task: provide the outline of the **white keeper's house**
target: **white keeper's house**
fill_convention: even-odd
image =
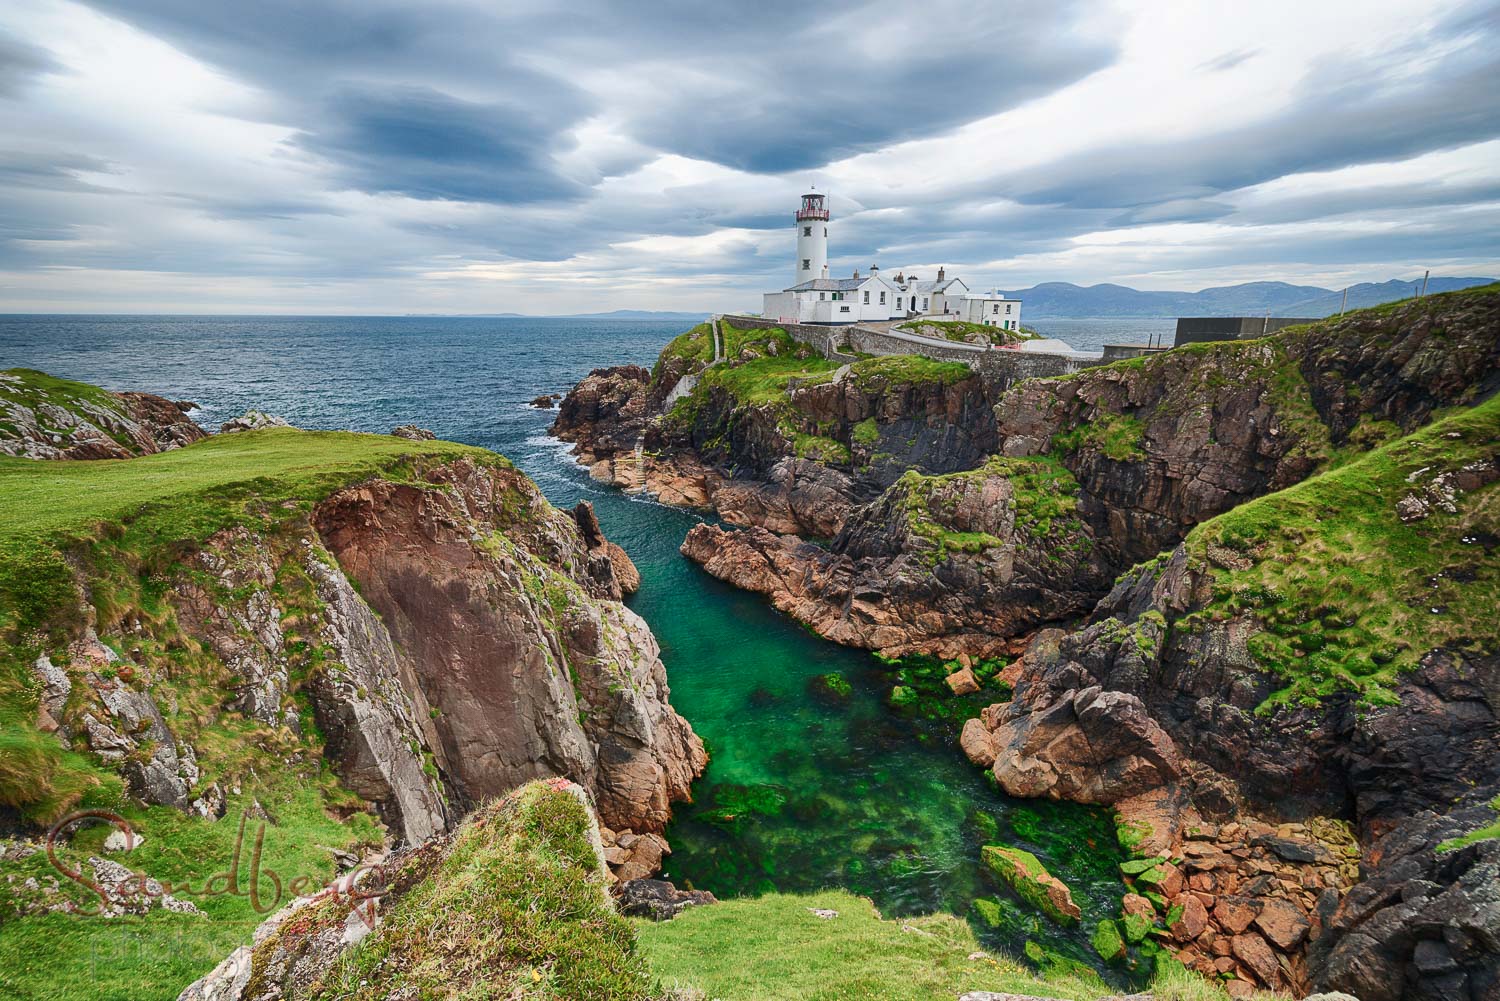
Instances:
[[[973,293],[962,279],[947,277],[945,268],[939,267],[936,280],[925,280],[900,272],[890,278],[874,265],[865,276],[856,269],[850,278],[829,278],[827,256],[830,216],[824,195],[813,192],[804,195],[795,217],[797,249],[794,284],[782,291],[763,294],[762,316],[792,323],[835,324],[912,319],[960,320],[1018,331],[1021,321],[1021,301],[996,293]]]

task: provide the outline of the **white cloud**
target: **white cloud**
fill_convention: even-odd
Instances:
[[[1224,9],[1189,2],[1117,4],[1057,35],[1080,52],[1116,54],[994,114],[983,111],[983,94],[956,88],[940,100],[975,112],[934,130],[890,130],[882,146],[809,169],[757,172],[735,164],[778,161],[771,147],[718,156],[724,137],[697,142],[719,96],[749,123],[744,143],[783,143],[794,160],[807,136],[779,123],[789,68],[778,64],[779,9],[735,33],[744,48],[734,59],[705,57],[703,25],[684,36],[615,37],[629,17],[556,25],[554,38],[523,32],[524,15],[461,5],[429,16],[469,19],[436,37],[459,48],[439,66],[426,50],[340,54],[323,67],[300,50],[264,51],[265,42],[166,30],[161,19],[105,14],[69,0],[17,0],[0,11],[0,31],[47,54],[0,104],[0,310],[541,311],[624,308],[744,308],[786,272],[792,203],[808,182],[833,193],[835,265],[961,269],[975,285],[1017,287],[1046,279],[1184,288],[1263,278],[1308,282],[1383,279],[1424,266],[1477,274],[1500,272],[1500,118],[1481,109],[1431,134],[1396,135],[1431,94],[1459,92],[1496,63],[1493,4],[1437,3],[1419,10],[1388,0],[1356,4],[1278,0]],[[328,88],[421,87],[476,109],[534,105],[556,134],[537,132],[529,171],[551,171],[557,191],[537,199],[433,197],[409,177],[380,191],[391,132],[361,133],[357,174],[343,148],[307,139],[328,125],[312,92],[326,74]],[[873,31],[839,11],[817,25],[827,44],[875,67],[910,57],[918,24],[931,50],[953,41],[944,24],[896,4]],[[1330,103],[1324,130],[1307,116],[1343,86],[1372,122],[1387,103],[1402,114],[1341,147],[1339,102]],[[968,7],[973,29],[1000,29],[1004,14]],[[879,98],[852,88],[817,99],[858,105]],[[675,120],[642,117],[672,96]],[[340,45],[379,35],[361,23]],[[444,163],[441,149],[402,169]],[[756,79],[767,87],[763,109],[753,106]],[[463,190],[485,176],[481,157]],[[361,9],[378,28],[383,7]],[[839,148],[871,145],[845,134]],[[865,73],[872,87],[900,85]],[[490,78],[483,59],[503,60]]]

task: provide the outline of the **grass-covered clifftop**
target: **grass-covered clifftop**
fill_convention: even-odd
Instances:
[[[177,403],[144,392],[115,393],[87,384],[61,379],[33,369],[15,368],[0,372],[0,454],[50,459],[55,458],[92,459],[121,458],[158,452],[201,440],[206,432],[185,416],[193,404]]]
[[[423,470],[459,458],[508,467],[506,459],[483,450],[444,442],[413,442],[384,436],[277,429],[220,436],[185,448],[127,460],[45,461],[0,457],[0,505],[8,515],[0,525],[0,717],[5,735],[0,750],[0,805],[41,824],[77,803],[118,797],[120,784],[114,774],[35,727],[40,693],[32,663],[56,642],[67,641],[92,618],[101,628],[128,613],[138,621],[166,624],[171,615],[168,597],[178,559],[217,532],[234,526],[271,534],[338,489],[376,476],[410,482]],[[185,643],[158,650],[144,634],[137,642],[177,667],[178,680],[190,680],[208,654]],[[296,581],[280,585],[285,595],[300,589]],[[139,672],[128,660],[117,671]]]
[[[1191,556],[1213,570],[1213,596],[1208,605],[1180,623],[1183,629],[1205,619],[1246,615],[1259,625],[1247,646],[1256,662],[1288,682],[1277,700],[1312,702],[1339,690],[1354,690],[1368,702],[1393,702],[1396,679],[1433,648],[1448,647],[1485,657],[1500,653],[1500,630],[1494,618],[1500,577],[1495,556],[1500,544],[1500,396],[1474,407],[1461,409],[1419,431],[1290,488],[1246,503],[1197,527],[1185,541]]]
[[[47,626],[59,609],[73,603],[72,570],[65,556],[80,548],[97,546],[144,558],[164,547],[201,541],[230,525],[270,526],[294,511],[304,512],[337,489],[375,476],[402,481],[414,481],[419,471],[463,456],[484,464],[510,466],[504,458],[480,449],[447,442],[416,442],[379,435],[270,429],[218,436],[190,447],[128,460],[40,462],[0,456],[0,501],[8,515],[0,525],[0,630],[19,634]]]

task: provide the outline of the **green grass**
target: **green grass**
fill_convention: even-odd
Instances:
[[[967,958],[981,949],[968,925],[947,914],[883,921],[869,901],[838,890],[807,895],[771,894],[753,899],[730,900],[687,911],[666,923],[637,922],[640,945],[666,988],[695,988],[723,1001],[930,1001],[934,998],[954,998],[970,990],[1007,991],[1054,998],[1093,999],[1109,992],[1096,979],[1069,975],[1046,983],[1015,961],[997,957]],[[837,910],[838,918],[820,919],[809,908]]]
[[[690,363],[696,362],[707,363],[713,361],[714,349],[711,325],[706,322],[697,325],[674,338],[660,353],[659,357],[652,370],[653,382],[657,381],[668,364],[674,359],[682,359]]]
[[[1089,421],[1053,438],[1053,446],[1067,452],[1075,452],[1085,449],[1096,451],[1115,461],[1138,461],[1144,459],[1144,428],[1140,421],[1132,417],[1105,412]]]
[[[29,1001],[168,1001],[249,938],[255,926],[277,905],[272,872],[282,882],[284,904],[296,879],[303,893],[324,884],[336,874],[332,858],[325,846],[348,850],[380,839],[372,818],[356,813],[347,822],[328,812],[331,804],[352,804],[329,770],[315,763],[300,770],[267,768],[265,778],[231,799],[225,818],[211,824],[167,807],[139,807],[122,799],[104,805],[121,814],[145,839],[140,847],[117,860],[162,880],[177,897],[197,904],[209,917],[153,911],[146,915],[111,918],[54,914],[5,919],[14,888],[0,881],[0,996]],[[275,820],[266,823],[262,846],[259,912],[249,898],[249,862],[259,824],[252,820],[246,827],[239,894],[205,893],[214,877],[230,870],[242,812],[255,798]],[[84,827],[61,857],[76,871],[99,847],[107,828]],[[8,875],[44,877],[53,871],[42,855],[3,867]],[[85,890],[77,902],[94,900]]]
[[[1500,839],[1500,794],[1489,802],[1489,807],[1497,812],[1497,818],[1490,823],[1458,837],[1441,842],[1437,847],[1437,851],[1441,853],[1454,851],[1480,841]]]
[[[114,394],[93,385],[58,378],[36,370],[21,368],[11,368],[0,374],[11,379],[0,379],[0,399],[15,402],[33,408],[42,403],[49,403],[74,411],[78,402],[86,402],[124,416],[125,408]]]
[[[307,996],[332,1001],[374,1001],[398,994],[415,998],[482,999],[502,998],[643,999],[658,992],[629,922],[616,914],[605,893],[603,872],[589,842],[590,816],[579,800],[542,782],[484,808],[459,831],[447,855],[431,871],[403,873],[400,882],[422,877],[386,914],[382,925],[336,965]]]
[[[811,459],[826,464],[847,464],[851,458],[849,447],[832,438],[795,432],[793,436],[793,444],[795,453],[798,457]]]
[[[851,437],[854,443],[868,446],[876,444],[879,439],[879,429],[875,418],[871,417],[856,423],[852,426]]]
[[[1431,649],[1447,645],[1485,655],[1499,649],[1494,614],[1500,572],[1475,539],[1477,533],[1500,533],[1500,483],[1459,495],[1455,514],[1434,508],[1427,518],[1404,524],[1395,513],[1396,502],[1442,472],[1493,459],[1500,444],[1500,397],[1456,413],[1415,433],[1283,491],[1248,502],[1195,528],[1185,541],[1192,556],[1205,563],[1215,562],[1213,598],[1206,608],[1174,624],[1192,629],[1195,619],[1250,615],[1260,627],[1247,644],[1257,663],[1288,683],[1270,702],[1316,703],[1336,691],[1355,691],[1367,702],[1390,704],[1398,677]]]
[[[99,419],[87,414],[80,404],[90,404],[113,413],[123,419],[128,416],[126,408],[119,399],[107,391],[95,386],[58,378],[36,370],[13,367],[0,374],[10,378],[0,378],[0,403],[14,403],[35,411],[43,404],[51,404],[72,413],[82,420],[94,423]],[[111,435],[118,444],[130,445],[129,437],[104,429],[105,433]],[[56,430],[66,435],[70,429],[47,428],[44,416],[37,412],[36,418],[43,430]]]
[[[993,457],[978,469],[932,476],[909,471],[898,481],[907,491],[909,525],[913,533],[937,543],[939,563],[950,552],[976,553],[1003,544],[1003,540],[987,533],[953,531],[943,522],[943,510],[934,510],[946,484],[961,480],[981,480],[995,476],[1005,476],[1012,485],[1016,531],[1032,540],[1044,540],[1059,532],[1080,540],[1081,523],[1077,517],[1078,482],[1055,455],[1021,458]]]
[[[960,362],[934,360],[921,355],[889,355],[865,359],[852,363],[850,373],[857,388],[868,391],[882,391],[887,385],[931,383],[947,386],[974,377],[974,372],[966,365]]]

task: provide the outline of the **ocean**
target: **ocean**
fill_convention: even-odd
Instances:
[[[955,722],[912,721],[886,707],[892,675],[870,655],[819,640],[758,598],[714,580],[676,551],[698,516],[594,484],[547,432],[553,413],[527,404],[540,393],[565,392],[593,368],[629,363],[651,366],[662,346],[685,326],[681,321],[387,317],[0,316],[0,368],[28,367],[114,389],[144,390],[201,405],[194,417],[210,429],[252,407],[274,413],[301,427],[383,432],[405,422],[508,455],[560,508],[590,499],[608,536],[623,545],[642,571],[643,586],[629,604],[650,623],[662,646],[674,705],[709,743],[713,762],[667,833],[673,848],[665,876],[725,896],[840,886],[871,897],[886,915],[940,910],[969,916],[974,898],[985,895],[1002,901],[1002,927],[979,929],[987,942],[1018,954],[1028,939],[1097,965],[1086,936],[1096,921],[1117,913],[1120,890],[1112,824],[1104,813],[1067,804],[1013,800],[1003,795],[960,753]],[[1071,887],[1086,916],[1080,928],[1063,930],[1017,904],[982,872],[978,848],[997,839],[1031,849]],[[1038,322],[1037,329],[1087,350],[1153,329],[1170,330],[1171,321],[1068,321]],[[853,686],[846,703],[821,701],[810,692],[814,679],[837,671]]]

